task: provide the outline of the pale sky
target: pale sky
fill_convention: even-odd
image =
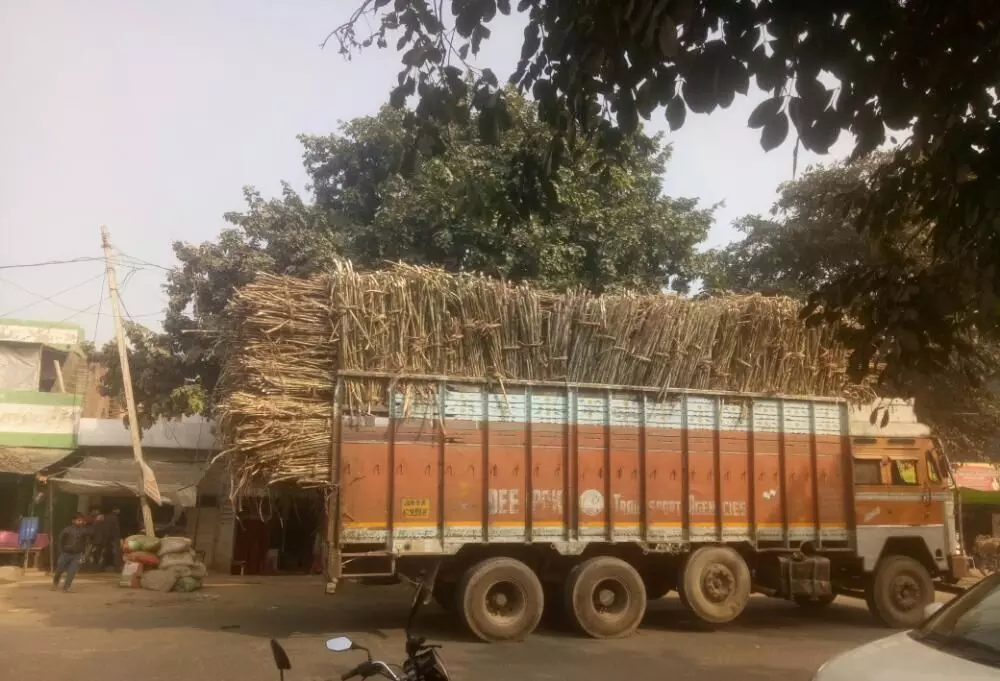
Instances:
[[[376,112],[394,83],[400,56],[393,50],[370,50],[347,62],[334,49],[317,46],[328,31],[344,20],[359,0],[302,0],[282,3],[259,0],[175,0],[169,3],[49,0],[42,2],[0,0],[0,230],[0,316],[73,321],[85,327],[87,338],[105,341],[113,332],[106,301],[100,309],[103,265],[98,261],[25,269],[8,266],[101,255],[99,226],[106,223],[117,250],[162,268],[174,265],[170,244],[175,240],[200,242],[213,239],[224,226],[223,212],[242,209],[241,188],[248,184],[274,195],[283,179],[304,192],[306,181],[297,133],[332,133],[340,121]],[[766,155],[745,120],[762,93],[752,93],[729,108],[704,117],[690,114],[683,130],[665,137],[675,150],[663,184],[667,195],[700,197],[703,206],[722,201],[708,245],[720,245],[736,237],[729,223],[743,214],[768,211],[779,183],[792,178],[792,142]],[[123,300],[134,319],[155,327],[164,305],[163,270],[147,266],[129,275],[123,286]],[[520,52],[521,19],[499,17],[477,63],[493,68],[502,79],[510,73]],[[799,166],[845,156],[851,142],[844,136],[824,159],[801,152]],[[652,131],[667,130],[662,111],[653,114]]]

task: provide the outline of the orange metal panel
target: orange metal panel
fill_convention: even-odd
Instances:
[[[485,541],[705,541],[798,542],[813,538],[845,540],[855,511],[850,496],[846,436],[831,430],[829,409],[823,413],[826,431],[817,434],[819,420],[811,403],[799,399],[786,411],[783,400],[766,398],[725,403],[711,396],[656,401],[643,394],[594,390],[579,397],[572,390],[530,393],[526,388],[523,393],[491,394],[464,391],[428,403],[420,416],[345,421],[340,449],[341,544],[385,544],[387,549],[404,552],[413,540],[446,542]]]

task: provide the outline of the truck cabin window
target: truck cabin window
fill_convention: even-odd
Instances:
[[[881,484],[881,463],[879,459],[874,459],[854,458],[855,484],[860,485],[877,485]]]
[[[917,460],[910,460],[896,459],[892,461],[892,485],[914,486],[918,484],[917,469]]]
[[[928,480],[932,483],[937,484],[941,482],[941,475],[938,466],[938,461],[932,452],[928,451],[926,454]]]

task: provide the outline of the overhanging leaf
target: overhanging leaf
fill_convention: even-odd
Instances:
[[[678,94],[670,100],[667,106],[666,113],[666,118],[671,131],[675,131],[681,128],[685,122],[686,114],[686,107],[682,98]]]
[[[760,129],[773,120],[778,115],[783,103],[783,98],[777,96],[765,100],[758,104],[751,113],[748,119],[748,126],[754,129]]]
[[[780,112],[764,125],[761,132],[761,146],[766,151],[770,151],[782,144],[786,138],[789,130],[789,123],[787,115],[783,112]]]

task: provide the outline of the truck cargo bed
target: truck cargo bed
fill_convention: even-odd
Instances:
[[[797,546],[804,541],[847,547],[853,505],[847,404],[838,400],[701,392],[676,392],[605,386],[557,386],[522,382],[492,383],[460,379],[407,381],[424,397],[408,397],[394,389],[386,415],[345,416],[333,443],[334,476],[341,494],[330,497],[339,505],[331,531],[333,552],[381,549],[395,556],[454,553],[467,543],[551,543],[562,552],[577,552],[588,542],[639,542],[671,545],[704,542],[746,542],[755,546]]]

